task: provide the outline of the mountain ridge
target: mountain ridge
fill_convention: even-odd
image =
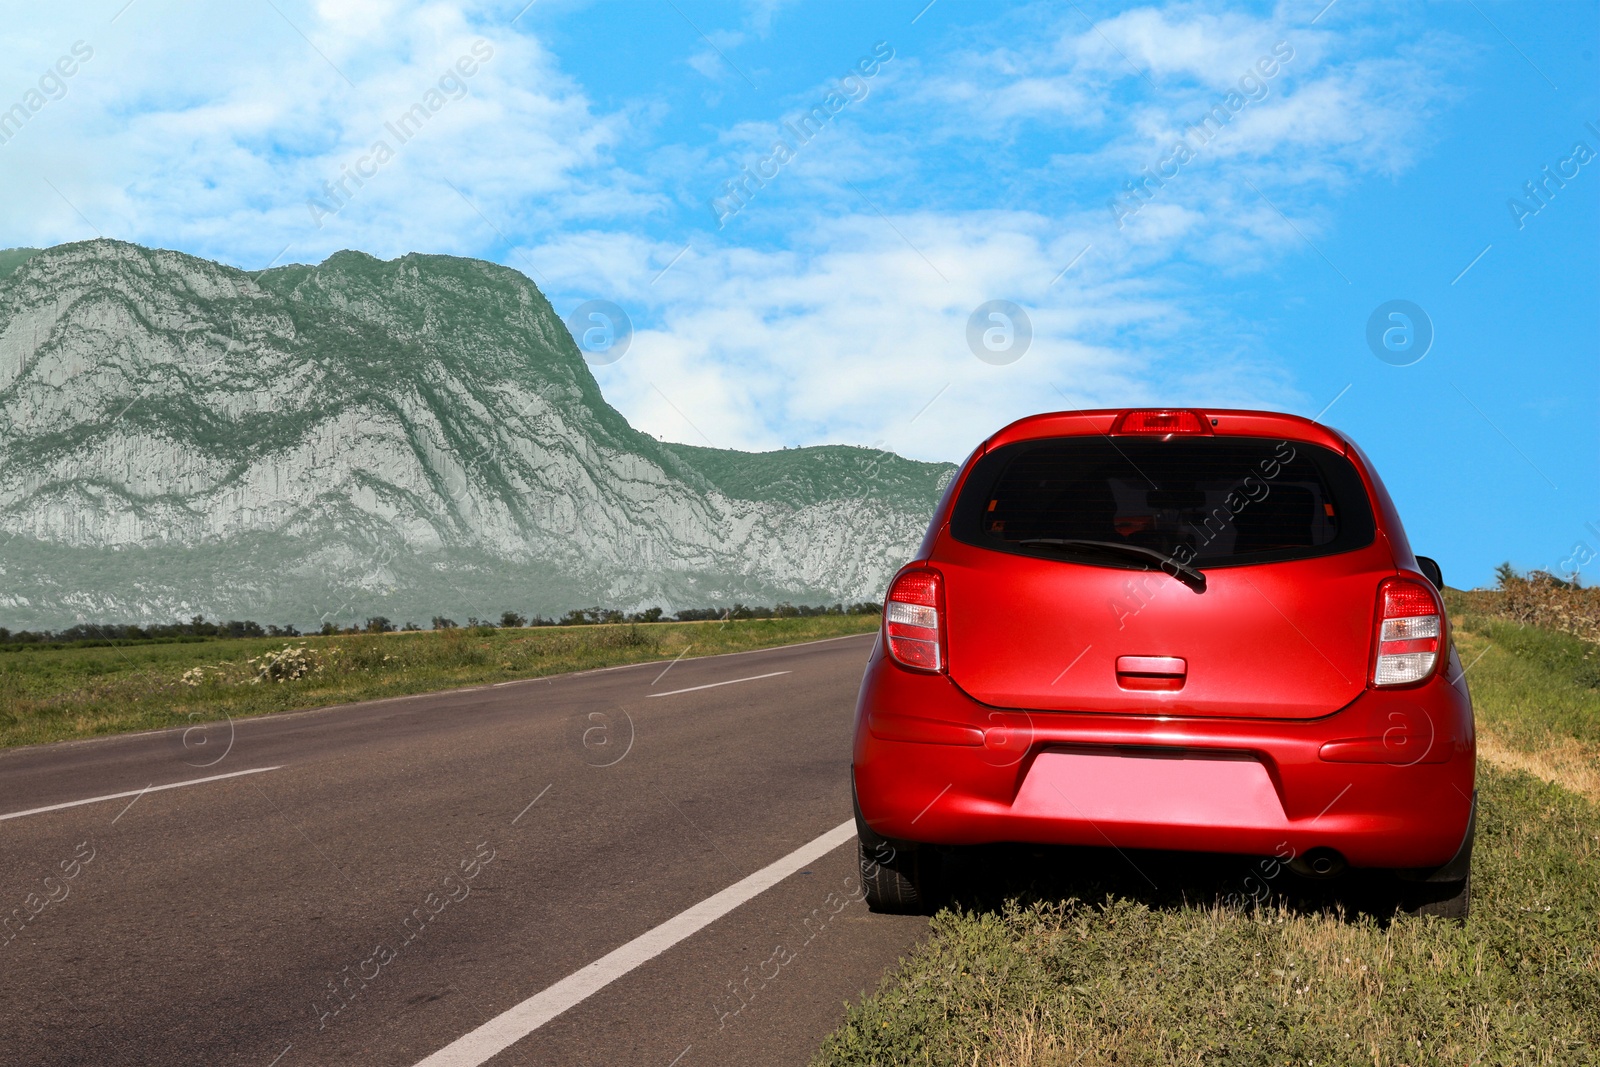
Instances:
[[[889,575],[915,548],[949,465],[918,463],[886,452],[834,445],[749,454],[663,442],[634,428],[606,401],[572,337],[536,285],[516,270],[486,261],[415,253],[388,261],[346,250],[319,263],[248,272],[184,254],[104,239],[0,255],[0,623],[8,626],[240,615],[307,624],[340,612],[427,618],[434,614],[554,613],[588,604],[675,609],[716,603],[877,599]]]

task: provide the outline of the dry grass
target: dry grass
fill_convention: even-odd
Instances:
[[[1522,771],[1600,803],[1600,646],[1547,628],[1505,619],[1501,614],[1453,614],[1452,626],[1475,702],[1478,722],[1478,752],[1480,759],[1510,770]],[[1457,611],[1472,605],[1497,608],[1497,601],[1484,602],[1482,593],[1452,597]]]
[[[1477,752],[1480,758],[1503,768],[1524,772],[1600,803],[1600,745],[1583,743],[1571,738],[1553,740],[1550,746],[1539,752],[1527,752],[1508,745],[1492,733],[1479,732]]]
[[[1581,588],[1537,570],[1528,576],[1506,576],[1497,590],[1449,591],[1457,610],[1571,634],[1590,642],[1600,643],[1600,588]]]

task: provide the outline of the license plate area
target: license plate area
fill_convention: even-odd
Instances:
[[[1288,825],[1281,801],[1266,766],[1248,753],[1198,752],[1194,749],[1082,746],[1049,748],[1036,756],[1013,803],[1013,810],[1019,814],[1079,820],[1096,824],[1266,828]]]

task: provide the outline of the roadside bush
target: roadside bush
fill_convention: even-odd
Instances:
[[[599,640],[592,642],[592,647],[637,649],[642,648],[658,648],[661,642],[659,636],[636,625],[630,625],[625,628],[609,629],[598,633]]]
[[[625,622],[624,614],[620,611],[597,606],[591,608],[573,609],[562,616],[557,624],[562,626],[583,625],[612,624]]]
[[[718,609],[705,608],[701,609],[686,609],[676,612],[674,618],[679,622],[702,621],[713,621],[724,617],[724,612]]]
[[[286,645],[282,650],[265,652],[260,656],[251,658],[246,661],[255,672],[252,683],[257,684],[267,681],[279,683],[299,679],[322,670],[324,663],[324,654],[308,649],[306,645],[294,646]],[[331,657],[337,651],[329,651],[326,655]],[[187,673],[184,680],[188,681]]]
[[[1559,630],[1592,642],[1600,642],[1600,588],[1586,589],[1542,571],[1534,571],[1524,577],[1502,571],[1497,614],[1512,621]]]
[[[183,684],[193,687],[197,687],[205,683],[207,679],[207,672],[210,671],[212,680],[220,680],[220,671],[216,667],[196,666],[185,671],[180,679]]]

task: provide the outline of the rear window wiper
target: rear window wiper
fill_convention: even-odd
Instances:
[[[1198,593],[1205,591],[1207,581],[1204,573],[1162,552],[1133,544],[1081,539],[1032,538],[1013,542],[1021,546],[1043,546],[1065,548],[1080,548],[1113,552],[1155,562],[1165,571]]]

